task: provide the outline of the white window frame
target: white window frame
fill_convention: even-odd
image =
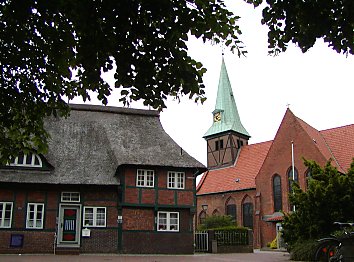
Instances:
[[[83,222],[83,226],[86,227],[106,227],[107,221],[107,211],[106,207],[99,207],[85,206],[84,209]],[[97,221],[98,219],[97,214],[98,216],[97,210],[100,209],[104,209],[104,225],[97,225]],[[92,209],[92,225],[88,224],[85,224],[86,215],[88,214],[88,209]]]
[[[157,216],[157,231],[172,232],[179,232],[179,212],[174,212],[158,211]],[[177,223],[173,223],[174,218],[175,219],[177,219]],[[173,215],[177,215],[177,217],[170,217]],[[161,227],[165,225],[166,225],[166,229]]]
[[[136,184],[136,186],[139,187],[154,187],[154,183],[155,177],[154,170],[137,169]]]
[[[185,187],[185,172],[168,171],[167,182],[167,188],[172,189],[184,189]]]
[[[0,223],[0,228],[11,228],[12,220],[13,206],[13,202],[0,202],[0,203],[2,206],[1,210]],[[6,208],[9,204],[11,206],[10,217],[5,217],[6,213]],[[7,226],[5,226],[5,220],[9,220],[9,225]]]
[[[61,202],[78,203],[80,202],[80,192],[61,192]]]
[[[43,229],[44,221],[44,211],[45,213],[44,207],[44,203],[28,203],[27,206],[26,226],[27,229]],[[33,207],[33,219],[31,219],[30,220],[31,207]],[[40,213],[38,213],[38,207],[41,206],[42,208],[42,212]],[[38,227],[37,224],[38,220],[40,223],[40,225]],[[30,221],[32,220],[33,220],[32,226],[31,224],[30,226]]]
[[[28,154],[23,154],[23,158],[21,162],[19,162],[19,158],[17,157],[10,162],[9,163],[8,165],[11,166],[31,167],[42,167],[43,165],[41,158],[36,154],[32,153]],[[27,158],[28,158],[31,157],[31,163],[29,164],[27,164]],[[36,158],[38,160],[39,164],[36,164],[35,162]]]

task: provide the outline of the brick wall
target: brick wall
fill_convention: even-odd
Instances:
[[[55,229],[59,210],[60,196],[62,191],[66,191],[80,192],[81,201],[82,211],[84,206],[95,206],[106,207],[107,213],[106,224],[108,228],[91,228],[91,237],[81,239],[81,245],[80,252],[117,252],[118,230],[117,218],[118,214],[117,205],[117,189],[113,187],[77,187],[69,188],[65,186],[40,186],[42,185],[28,186],[22,185],[20,186],[7,186],[5,190],[0,187],[0,201],[10,201],[14,203],[13,206],[12,227],[8,229],[0,229],[0,253],[52,253],[53,251]],[[44,229],[26,229],[26,211],[28,202],[45,203],[44,218]],[[19,248],[10,247],[11,234],[20,234],[24,236],[23,247]]]
[[[290,205],[288,196],[289,192],[289,182],[287,174],[292,165],[291,146],[291,140],[294,144],[294,165],[298,173],[299,184],[302,189],[306,189],[306,176],[307,168],[303,163],[303,158],[314,160],[321,165],[325,164],[326,160],[320,152],[312,138],[305,131],[292,113],[287,112],[280,126],[272,145],[261,169],[256,178],[256,186],[257,190],[260,194],[260,198],[261,212],[259,217],[260,221],[259,225],[260,237],[260,245],[264,246],[275,238],[276,234],[275,227],[276,222],[264,222],[263,217],[274,213],[273,182],[272,180],[275,173],[281,177],[282,196],[282,210],[286,212],[290,211]]]
[[[152,209],[124,208],[123,211],[123,230],[154,230],[154,225],[155,221],[154,214],[154,210]]]
[[[211,216],[216,209],[220,215],[226,215],[226,211],[225,209],[226,203],[231,197],[235,200],[236,206],[237,225],[241,226],[243,225],[242,210],[242,204],[244,200],[247,196],[251,198],[253,205],[253,210],[255,207],[255,193],[256,193],[255,189],[249,189],[251,190],[237,191],[238,192],[224,193],[217,194],[201,195],[197,196],[197,207],[196,220],[196,224],[199,225],[199,216],[202,211],[202,204],[208,204],[207,212],[207,216]]]

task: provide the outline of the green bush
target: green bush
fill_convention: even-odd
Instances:
[[[235,227],[235,224],[232,219],[231,216],[210,216],[205,219],[203,224],[199,225],[198,230],[206,230],[210,229],[223,228],[233,226]]]
[[[314,240],[304,240],[306,241],[301,241],[297,242],[291,246],[290,253],[290,258],[291,260],[300,261],[313,261],[314,257],[314,254],[318,245],[318,243]]]

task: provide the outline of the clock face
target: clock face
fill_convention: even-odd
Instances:
[[[221,121],[221,114],[222,113],[218,112],[214,114],[214,122],[218,122]]]

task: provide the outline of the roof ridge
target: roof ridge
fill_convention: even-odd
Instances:
[[[72,104],[70,103],[68,104],[71,109],[72,110],[81,111],[102,112],[108,113],[123,114],[143,115],[146,116],[158,116],[160,115],[159,111],[155,110],[146,109],[128,108],[122,107],[108,106],[102,105],[82,104]]]

